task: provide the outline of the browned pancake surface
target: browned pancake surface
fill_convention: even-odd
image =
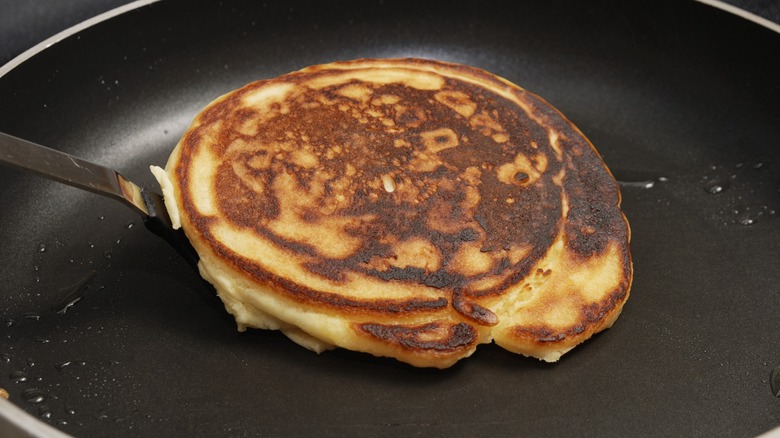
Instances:
[[[422,60],[384,60],[340,63],[314,67],[267,81],[258,81],[221,98],[203,112],[181,142],[175,173],[185,229],[199,251],[207,250],[240,273],[307,309],[346,316],[357,334],[414,354],[467,351],[492,336],[485,329],[523,312],[506,299],[538,305],[544,298],[521,295],[557,270],[574,270],[600,259],[610,263],[609,289],[597,297],[583,298],[580,290],[571,291],[580,314],[564,324],[520,323],[504,330],[518,342],[553,343],[588,333],[618,311],[628,294],[631,276],[627,222],[619,210],[619,188],[588,140],[544,100],[482,71],[468,67]],[[257,253],[239,247],[249,241],[254,242]]]

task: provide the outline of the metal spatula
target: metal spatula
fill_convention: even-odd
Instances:
[[[198,256],[181,230],[174,230],[161,195],[140,187],[112,169],[86,161],[71,155],[58,151],[0,132],[0,163],[34,173],[40,176],[99,194],[122,202],[141,215],[145,225],[148,229],[171,244],[192,266],[197,266]]]

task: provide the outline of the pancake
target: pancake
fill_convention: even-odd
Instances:
[[[615,322],[628,296],[632,278],[628,222],[621,211],[619,187],[591,143],[565,117],[544,100],[497,76],[468,66],[418,59],[367,59],[314,66],[275,78],[254,82],[218,98],[199,113],[170,156],[166,169],[152,168],[162,187],[171,216],[183,229],[200,256],[199,273],[212,284],[241,331],[249,327],[280,330],[295,342],[317,352],[336,347],[394,358],[415,366],[444,368],[473,353],[479,344],[493,342],[510,351],[550,362]]]

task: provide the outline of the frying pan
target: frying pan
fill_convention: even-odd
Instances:
[[[142,186],[155,187],[147,165],[161,165],[197,111],[216,96],[256,79],[271,77],[312,64],[353,58],[415,56],[469,64],[496,73],[542,96],[562,111],[592,140],[622,186],[624,210],[631,224],[635,277],[631,296],[617,324],[550,365],[487,345],[449,370],[416,369],[390,360],[336,349],[316,356],[278,333],[257,330],[239,333],[210,288],[166,243],[145,231],[131,211],[110,200],[7,169],[0,171],[0,382],[15,406],[46,424],[74,436],[435,435],[635,436],[639,435],[754,436],[780,425],[780,399],[773,395],[773,371],[780,363],[780,103],[780,33],[696,2],[556,1],[552,2],[356,1],[166,1],[137,8],[82,30],[9,70],[0,79],[0,130],[115,168]]]

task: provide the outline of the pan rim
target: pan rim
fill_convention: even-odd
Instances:
[[[69,37],[83,30],[110,19],[128,12],[162,0],[136,0],[132,2],[115,8],[85,20],[61,31],[42,41],[13,58],[8,62],[0,67],[0,79],[15,68],[44,50]]]
[[[17,67],[37,54],[57,43],[85,29],[117,16],[163,0],[137,0],[110,10],[78,23],[55,34],[21,53],[0,67],[0,79]],[[693,0],[695,1],[732,14],[752,22],[780,34],[780,23],[776,23],[750,12],[719,0]]]
[[[724,11],[753,22],[777,33],[780,33],[780,24],[735,6],[727,3],[721,0],[693,0],[695,1]]]

